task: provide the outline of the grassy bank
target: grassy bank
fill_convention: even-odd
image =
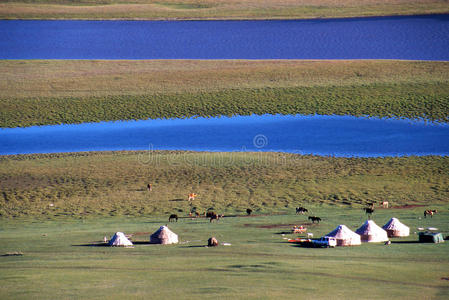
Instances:
[[[256,299],[312,299],[425,299],[447,299],[449,292],[447,281],[449,264],[448,256],[449,244],[416,244],[417,236],[413,233],[417,227],[437,227],[447,235],[449,229],[446,221],[449,215],[446,207],[439,207],[441,213],[432,218],[422,219],[422,208],[412,209],[383,209],[373,216],[374,221],[381,226],[394,215],[411,228],[411,237],[393,240],[392,245],[372,244],[348,248],[322,249],[301,248],[287,244],[284,238],[295,236],[287,233],[293,225],[307,223],[307,216],[293,214],[249,217],[226,217],[216,224],[204,219],[182,219],[168,226],[179,235],[181,244],[164,246],[146,244],[151,233],[167,222],[166,218],[127,218],[121,217],[78,220],[68,218],[58,221],[38,221],[32,218],[13,220],[0,219],[0,280],[0,299],[62,299],[75,298],[90,299],[109,298],[113,299],[134,298],[171,299],[176,293],[183,299],[213,298]],[[308,206],[325,220],[318,225],[307,224],[308,231],[318,237],[331,231],[339,224],[345,224],[355,231],[366,219],[360,209]],[[116,230],[131,234],[136,248],[130,249],[90,246],[101,243],[103,236],[111,236]],[[232,245],[213,248],[204,248],[210,236]],[[23,256],[2,256],[19,251]]]
[[[46,218],[58,218],[68,216],[84,217],[103,215],[125,215],[138,216],[178,214],[185,217],[194,206],[199,213],[212,207],[219,212],[230,213],[241,213],[249,207],[260,213],[283,211],[292,212],[299,204],[330,205],[361,208],[368,202],[386,200],[392,205],[419,204],[426,205],[447,203],[449,196],[449,165],[447,157],[361,158],[340,158],[305,156],[273,153],[214,153],[174,152],[100,152],[90,153],[2,156],[0,162],[0,212],[3,217],[31,215]],[[193,191],[199,195],[192,204],[187,203],[187,195]],[[153,183],[153,192],[148,192],[146,188],[147,183]]]
[[[94,122],[105,120],[120,120],[158,118],[178,118],[198,116],[265,114],[320,114],[359,115],[417,118],[447,122],[449,114],[449,86],[448,82],[449,62],[367,61],[198,61],[180,60],[176,61],[0,61],[0,127],[9,127],[69,123]]]
[[[275,0],[262,1],[254,0],[239,1],[235,0],[203,0],[199,1],[193,0],[166,1],[150,0],[134,0],[130,1],[108,0],[97,1],[91,0],[70,1],[66,0],[7,0],[0,4],[0,19],[143,19],[147,20],[164,19],[275,19],[322,18],[398,15],[406,15],[448,13],[449,9],[445,0],[396,0],[392,1],[374,0],[346,0],[342,1],[326,0],[310,0],[306,1],[286,0],[279,1]]]

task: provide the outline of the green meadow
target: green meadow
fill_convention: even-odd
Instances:
[[[0,2],[0,19],[133,19],[144,20],[177,19],[185,20],[200,19],[206,20],[215,19],[283,19],[326,18],[372,16],[407,15],[448,13],[449,9],[446,0],[394,0],[390,1],[380,0],[310,0],[306,1],[288,0],[247,0],[243,1],[237,0],[181,0],[171,1],[149,0],[78,0],[74,1],[66,0],[8,0]]]
[[[330,299],[446,299],[449,295],[449,260],[448,256],[449,244],[417,244],[416,227],[437,227],[447,236],[448,230],[449,205],[431,206],[441,211],[431,219],[422,217],[423,207],[379,209],[373,214],[373,220],[382,227],[393,215],[412,228],[410,237],[394,239],[389,247],[381,243],[331,249],[319,249],[301,248],[288,243],[286,239],[298,236],[289,233],[293,225],[304,224],[315,237],[326,234],[341,223],[355,231],[367,218],[360,208],[306,204],[312,213],[321,216],[324,220],[318,225],[309,224],[306,215],[295,215],[293,208],[268,215],[260,213],[247,218],[243,213],[236,213],[213,223],[204,218],[182,218],[168,226],[179,235],[180,243],[176,245],[148,245],[149,235],[168,222],[165,216],[143,216],[139,217],[121,216],[78,219],[66,218],[57,221],[33,218],[1,219],[0,224],[0,299],[97,299],[106,297],[110,299],[174,299],[222,298],[247,299]],[[104,236],[110,236],[118,230],[133,236],[134,248],[112,248],[101,246]],[[232,245],[206,248],[207,239],[214,235],[220,242]]]
[[[449,157],[338,158],[282,153],[241,152],[225,153],[178,151],[119,151],[0,156],[0,299],[174,299],[220,298],[224,299],[449,299],[449,244],[418,244],[417,228],[436,227],[446,238],[449,234]],[[135,60],[0,60],[0,127],[25,127],[37,125],[143,119],[205,117],[262,114],[325,114],[421,119],[449,123],[449,62],[381,60],[332,61],[278,60]],[[200,0],[159,1],[147,0],[8,0],[0,2],[0,19],[131,19],[136,20],[289,19],[359,17],[449,13],[447,0],[343,0],[277,1]],[[362,208],[373,202],[377,205],[372,218],[380,227],[392,217],[397,217],[412,230],[409,237],[392,240],[392,245],[375,244],[329,249],[302,248],[287,242],[293,226],[303,225],[318,238],[343,223],[354,231],[368,218]],[[148,245],[149,235],[168,222],[169,215],[174,213],[181,217],[168,225],[180,237],[179,245]],[[109,237],[119,230],[131,236],[134,248],[111,248],[103,246],[103,237]],[[189,212],[205,213],[209,209],[226,216],[213,224],[206,218],[190,218]],[[309,209],[309,215],[322,217],[321,224],[311,224],[305,215],[295,215],[295,207],[302,205]],[[229,246],[204,247],[212,235]],[[434,218],[423,218],[424,209],[438,209]],[[199,196],[189,203],[186,195],[193,192]],[[379,208],[379,201],[388,201],[391,208]],[[253,210],[253,216],[246,216],[247,207]],[[153,185],[152,192],[146,189],[148,182]]]
[[[303,61],[299,60],[271,61],[220,60],[216,61],[168,60],[144,61],[0,61],[0,127],[23,127],[36,125],[158,118],[183,118],[197,116],[205,117],[259,114],[325,114],[422,119],[433,121],[447,122],[449,114],[449,64],[444,62],[398,61]]]
[[[212,152],[131,151],[127,152],[94,152],[59,154],[13,155],[0,157],[0,215],[5,218],[29,216],[53,219],[63,219],[69,216],[79,218],[106,216],[167,216],[173,212],[186,217],[191,210],[203,213],[211,207],[218,213],[243,213],[248,207],[259,213],[272,213],[280,211],[291,211],[301,203],[306,204],[361,208],[372,202],[389,201],[392,206],[448,204],[449,195],[449,158],[435,156],[383,158],[338,158],[281,153],[245,152],[216,153]],[[190,204],[187,200],[188,193],[197,193],[198,197]],[[153,184],[153,191],[147,191],[147,183]]]

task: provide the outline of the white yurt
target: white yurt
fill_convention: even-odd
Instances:
[[[178,235],[177,235],[170,230],[167,226],[161,226],[157,231],[150,236],[150,243],[159,244],[173,244],[178,243]]]
[[[337,228],[325,236],[333,237],[336,238],[337,242],[337,246],[345,246],[360,245],[361,243],[361,237],[357,234],[349,229],[347,226],[343,225],[338,225]]]
[[[131,241],[121,232],[116,232],[109,242],[109,246],[131,246],[133,245]]]
[[[361,227],[356,230],[356,233],[360,235],[361,237],[362,242],[383,242],[388,241],[388,236],[386,231],[379,226],[372,220],[367,220]]]
[[[410,232],[410,228],[402,223],[396,218],[392,217],[382,228],[387,232],[389,238],[390,237],[404,237],[409,236]]]

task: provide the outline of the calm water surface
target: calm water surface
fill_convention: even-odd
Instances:
[[[185,150],[208,151],[279,151],[303,154],[370,157],[375,156],[432,155],[449,155],[449,124],[432,124],[407,120],[369,119],[344,116],[296,116],[265,115],[261,116],[240,116],[234,117],[158,120],[108,122],[73,125],[44,126],[8,129],[0,129],[0,154],[44,153],[113,150]]]
[[[429,16],[383,17],[338,19],[247,21],[46,21],[0,20],[0,59],[399,59],[422,60],[449,60],[449,14]]]

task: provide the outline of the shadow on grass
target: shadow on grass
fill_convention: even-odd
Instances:
[[[291,230],[289,231],[284,231],[273,233],[279,235],[284,235],[288,234],[289,235],[293,234]]]
[[[418,240],[414,240],[416,241],[391,241],[392,244],[413,244],[422,243]]]
[[[174,199],[168,200],[171,202],[176,202],[187,201],[187,200],[179,198]]]
[[[80,247],[110,247],[108,243],[102,243],[104,242],[100,243],[84,244],[73,245],[71,246]]]
[[[150,243],[149,241],[133,241],[131,242],[135,245],[155,245],[154,243]]]

